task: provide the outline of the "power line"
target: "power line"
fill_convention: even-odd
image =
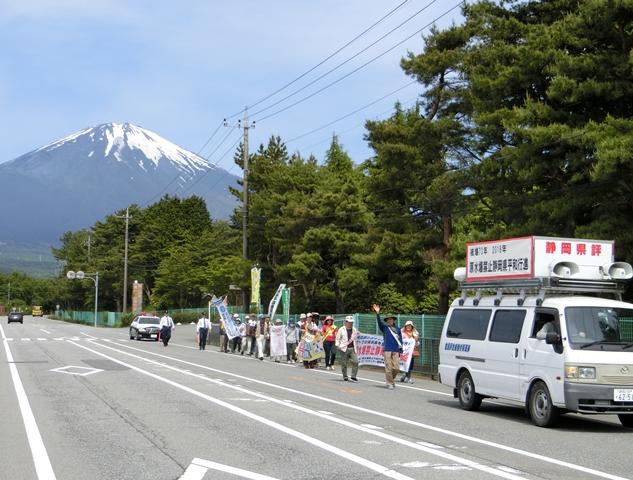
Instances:
[[[316,91],[287,106],[268,115],[259,118],[258,121],[260,122],[275,116],[307,100],[329,88],[362,69],[388,53],[429,27],[464,3],[464,0],[463,0],[446,11],[418,30],[401,41],[397,43],[390,48],[339,78]],[[263,110],[258,111],[255,115],[262,112]]]
[[[201,153],[208,144],[213,138],[223,125],[223,122],[220,122],[216,128],[210,136],[196,154],[198,155],[202,154]]]
[[[179,172],[169,183],[149,200],[144,205],[148,205],[152,203],[163,195],[169,188],[174,182],[181,178],[182,172]],[[208,161],[211,156],[215,153],[234,131],[229,131],[223,138],[213,151],[209,154],[207,158],[201,157]],[[209,163],[209,169],[206,170],[207,173],[209,171],[218,164]],[[185,184],[196,176],[190,174],[188,179],[184,180]],[[182,185],[178,185],[174,192],[175,192],[182,188]]]
[[[199,175],[195,178],[195,181],[187,185],[186,189],[183,190],[183,195],[189,191],[212,170],[210,169]],[[225,158],[226,155],[238,144],[241,139],[241,136],[236,139],[236,140],[218,159],[215,165],[217,166],[218,163]],[[210,185],[208,188],[211,189],[220,181],[216,179],[216,182]],[[229,173],[230,173],[230,170],[225,170]],[[230,168],[232,170],[234,166]],[[181,188],[185,187],[183,185]]]
[[[424,11],[438,0],[432,0],[428,4],[409,17],[404,21],[376,40],[353,55],[318,77],[307,84],[268,106],[259,110],[252,115],[256,116],[292,97],[311,86],[328,75],[362,54],[413,19]],[[405,41],[409,39],[409,36]],[[414,35],[418,33],[417,31]]]
[[[405,0],[398,5],[366,29],[321,61],[291,81],[281,87],[272,93],[264,97],[247,107],[248,108],[252,108],[258,105],[282,91],[310,73],[336,55],[360,38],[379,24],[391,16],[410,0]],[[243,113],[244,109],[231,115],[227,119],[233,118]]]
[[[290,139],[284,143],[289,143],[304,137],[328,127],[357,113],[397,93],[415,83],[417,83],[417,80],[413,80],[393,91],[355,110],[332,121],[322,126]]]

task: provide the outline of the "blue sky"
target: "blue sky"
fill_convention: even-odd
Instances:
[[[404,75],[398,64],[407,51],[420,52],[423,47],[422,35],[430,32],[414,33],[435,21],[440,29],[461,20],[458,0],[408,0],[385,20],[323,64],[276,95],[257,105],[259,101],[309,70],[401,4],[405,0],[236,0],[232,1],[184,0],[179,2],[163,0],[0,0],[0,162],[6,161],[86,127],[110,122],[138,124],[236,174],[241,174],[231,160],[240,131],[221,126],[203,149],[204,144],[227,116],[233,125],[246,105],[257,126],[250,131],[251,152],[272,135],[279,135],[287,144],[289,150],[307,156],[312,153],[321,161],[334,132],[356,163],[373,155],[363,139],[365,120],[388,117],[396,101],[411,105],[421,88]],[[280,100],[323,75],[322,79],[286,100]],[[379,55],[377,59],[332,86],[326,87]],[[332,125],[320,128],[371,103],[376,103]],[[325,90],[280,113],[279,111],[321,89]],[[413,19],[382,39],[378,39],[413,15]],[[330,74],[323,74],[369,47]]]

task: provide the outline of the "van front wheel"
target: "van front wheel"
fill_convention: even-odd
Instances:
[[[544,382],[540,381],[535,383],[530,392],[528,407],[531,418],[534,424],[540,427],[551,427],[557,422],[559,415],[559,411],[557,407],[553,405],[549,391]]]
[[[482,401],[482,396],[476,393],[474,383],[470,374],[468,371],[464,371],[460,376],[458,382],[458,397],[461,408],[472,411],[479,409]]]

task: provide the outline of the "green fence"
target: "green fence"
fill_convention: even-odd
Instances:
[[[54,313],[54,318],[68,322],[90,325],[95,325],[99,327],[117,327],[121,325],[121,313],[117,312],[109,312],[105,311],[97,312],[97,318],[95,323],[95,316],[94,311],[75,311],[59,310]]]

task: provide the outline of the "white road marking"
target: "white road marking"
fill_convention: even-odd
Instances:
[[[631,480],[626,478],[593,469],[554,458],[479,438],[408,419],[335,400],[325,397],[278,385],[214,368],[190,362],[174,357],[147,351],[126,345],[117,344],[112,342],[116,345],[151,355],[186,364],[252,382],[261,384],[297,395],[304,396],[362,412],[371,414],[395,421],[404,423],[471,442],[484,445],[542,461],[592,475],[613,480]],[[467,449],[463,446],[449,446],[450,449]]]
[[[44,329],[40,329],[41,331],[47,334],[51,334],[51,332]]]
[[[228,384],[220,380],[213,380],[191,372],[169,365],[167,369],[230,388],[268,401],[272,403],[280,404],[307,414],[319,417],[349,428],[357,430],[427,453],[449,460],[458,464],[485,472],[509,480],[522,480],[521,477],[502,471],[450,453],[427,448],[414,442],[397,437],[393,435],[376,430],[378,427],[374,426],[358,425],[352,422],[332,416],[325,415],[299,405],[289,405],[283,400],[279,400],[264,394]],[[144,357],[117,349],[109,346],[102,347],[140,360]],[[138,369],[144,373],[169,383],[171,381]],[[126,364],[121,361],[94,351],[99,355],[109,358],[119,363]],[[201,393],[187,387],[182,387],[192,392],[202,395]],[[313,441],[323,444],[320,440],[305,436]],[[278,425],[286,430],[285,426],[273,422],[271,426]],[[210,401],[225,403],[220,400],[214,399]],[[88,347],[77,345],[92,352]],[[341,449],[336,449],[343,453]]]
[[[83,335],[89,338],[94,339],[98,339],[98,338],[92,335],[86,334],[88,333],[81,332],[79,332]]]
[[[384,430],[384,428],[382,427],[370,424],[361,424],[361,426],[369,429],[378,430]]]
[[[418,444],[423,445],[429,448],[439,449],[443,449],[444,447],[442,446],[427,442],[419,441]]]
[[[40,433],[17,369],[14,363],[13,357],[6,340],[4,329],[0,326],[0,332],[2,336],[7,359],[16,394],[27,436],[37,476],[41,480],[55,480],[56,478]]]
[[[217,470],[244,478],[255,480],[278,480],[276,478],[226,465],[198,458],[194,458],[192,462],[186,470],[179,480],[202,480],[209,469]]]
[[[453,397],[452,393],[450,393],[409,385],[411,384],[399,384],[398,387],[401,388],[410,389],[425,392],[443,396]],[[319,369],[312,370],[318,374],[339,376],[342,374],[338,371],[327,371]],[[363,377],[358,378],[364,382],[374,383],[384,385],[384,380],[379,380]],[[182,348],[195,350],[199,348],[172,342],[169,344]],[[285,365],[291,368],[298,368],[303,366],[299,363],[295,364],[291,364]],[[213,354],[220,354],[225,355],[223,352],[211,350],[209,352]],[[253,359],[257,357],[245,356],[239,356],[240,358],[247,359]],[[486,400],[487,403],[497,403],[490,400]],[[498,403],[500,405],[506,405],[508,404]]]
[[[76,366],[64,366],[66,367],[61,367],[49,370],[55,372],[81,376],[87,376],[96,373],[104,371],[105,370],[99,369],[86,367]]]
[[[429,462],[416,461],[412,461],[410,462],[399,464],[402,466],[408,468],[424,468],[432,466],[433,464]]]
[[[198,397],[247,417],[320,448],[326,451],[358,464],[381,475],[398,480],[413,480],[412,478],[365,458],[357,456],[351,452],[338,448],[308,435],[236,406],[191,388],[137,367],[93,349],[75,342],[68,342],[73,345],[91,352],[150,377]],[[116,351],[125,355],[136,357],[138,356],[104,345],[99,347]],[[228,388],[239,389],[237,387],[220,382],[216,382],[212,379],[204,378],[204,380],[226,386]],[[169,367],[173,370],[179,370],[174,367]],[[196,376],[194,373],[189,376]]]

